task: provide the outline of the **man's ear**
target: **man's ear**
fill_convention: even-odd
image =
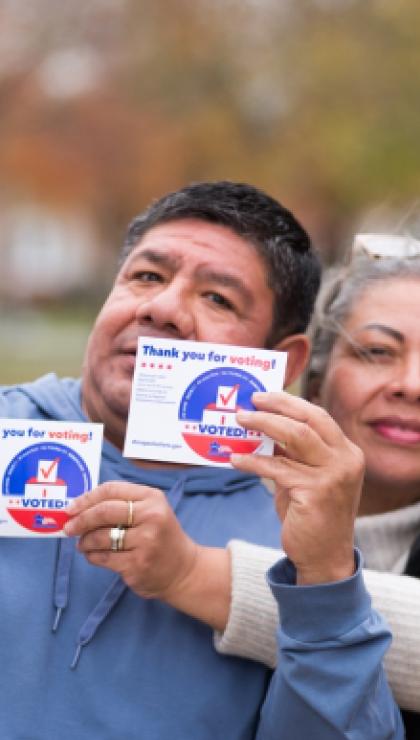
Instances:
[[[310,340],[305,334],[296,334],[285,338],[278,343],[274,348],[274,350],[288,352],[285,380],[285,388],[293,383],[301,374],[305,368],[309,358],[310,352]]]

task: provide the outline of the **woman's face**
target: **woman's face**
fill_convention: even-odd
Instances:
[[[356,299],[351,314],[344,323],[342,334],[336,340],[317,399],[335,419],[349,438],[363,450],[366,460],[366,484],[361,513],[393,509],[420,499],[420,278],[391,278],[369,286],[366,292]]]

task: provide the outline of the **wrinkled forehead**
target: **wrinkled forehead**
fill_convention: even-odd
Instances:
[[[419,316],[420,306],[420,275],[402,275],[400,276],[391,276],[373,280],[361,286],[359,290],[354,295],[353,300],[349,300],[345,313],[347,322],[357,317],[362,318],[369,315],[395,315],[397,309],[410,315],[414,312]]]
[[[184,262],[189,259],[194,260],[201,258],[213,263],[217,269],[223,269],[223,265],[234,267],[245,274],[249,273],[249,268],[264,274],[266,285],[270,285],[268,264],[261,248],[252,240],[238,233],[229,226],[195,218],[185,218],[160,223],[147,230],[132,247],[131,251],[124,260],[122,267],[142,256],[152,257],[156,262],[160,260],[165,262],[176,269]]]

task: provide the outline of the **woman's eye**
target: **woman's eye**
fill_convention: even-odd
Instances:
[[[372,361],[384,359],[388,359],[393,357],[394,353],[392,349],[388,347],[378,346],[369,346],[365,347],[360,347],[359,352],[363,358]]]
[[[217,304],[224,308],[232,310],[234,308],[232,303],[226,298],[222,295],[216,292],[208,292],[206,295],[212,302]]]

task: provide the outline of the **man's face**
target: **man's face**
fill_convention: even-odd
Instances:
[[[194,219],[187,219],[159,225],[148,231],[123,264],[110,294],[97,318],[88,343],[83,372],[83,397],[85,409],[91,419],[102,421],[111,426],[112,421],[125,423],[128,410],[138,337],[159,337],[260,347],[264,347],[272,326],[274,295],[268,286],[265,264],[253,246],[226,227]]]

